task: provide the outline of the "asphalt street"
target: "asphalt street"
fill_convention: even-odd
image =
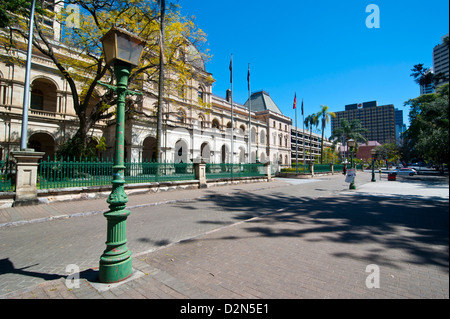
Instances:
[[[90,214],[87,208],[83,214],[74,217],[35,222],[0,228],[0,298],[117,298],[120,290],[123,298],[388,298],[448,298],[448,179],[434,178],[400,178],[396,181],[379,180],[375,183],[370,183],[370,173],[360,173],[357,177],[357,191],[349,190],[342,175],[327,176],[310,179],[276,179],[272,182],[184,191],[178,199],[146,204],[144,196],[140,205],[133,205],[127,226],[128,246],[133,253],[134,267],[147,275],[134,281],[134,285],[98,292],[87,279],[82,288],[67,292],[64,286],[68,265],[76,265],[81,271],[94,273],[105,246],[106,224],[100,208]],[[369,289],[364,285],[367,265],[376,265],[382,269],[382,285],[380,289]],[[76,204],[80,207],[93,201],[81,201]],[[60,286],[47,289],[49,284]]]

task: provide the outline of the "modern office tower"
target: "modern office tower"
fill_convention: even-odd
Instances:
[[[440,81],[436,86],[436,88],[444,84],[449,83],[449,48],[447,43],[445,43],[445,38],[449,37],[448,33],[441,37],[441,44],[437,45],[433,48],[433,67],[435,75],[442,73],[444,74],[446,78],[444,81]]]
[[[336,117],[331,119],[331,128],[332,132],[340,126],[340,122],[345,118],[349,121],[356,119],[361,120],[361,126],[369,131],[365,136],[369,141],[376,141],[381,144],[390,143],[396,143],[395,114],[394,105],[391,104],[387,105],[378,106],[377,101],[369,101],[371,102],[358,103],[346,105],[344,111],[335,112]]]
[[[403,140],[403,136],[402,135],[406,130],[406,126],[403,121],[403,110],[401,110],[395,109],[395,125],[396,143],[399,145],[401,145]]]
[[[427,94],[429,94],[435,92],[434,83],[430,83],[426,85],[420,85],[420,95]],[[434,74],[433,69],[434,68],[430,68],[425,74],[431,73]]]

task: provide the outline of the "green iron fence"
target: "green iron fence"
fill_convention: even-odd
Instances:
[[[106,160],[77,161],[51,160],[49,159],[39,164],[38,188],[43,189],[110,185],[112,181],[114,161]],[[170,181],[191,180],[195,179],[193,164],[177,163],[136,162],[135,162],[125,162],[125,173],[124,180],[129,184],[156,182]]]
[[[344,166],[344,164],[334,164],[334,172],[343,172]],[[363,170],[363,165],[361,164],[356,164],[355,166],[356,170]],[[346,167],[348,169],[350,168],[350,164],[347,164]]]
[[[262,176],[266,175],[265,171],[264,164],[260,163],[250,164],[232,164],[224,163],[216,164],[208,163],[205,165],[206,173],[206,179],[238,178],[247,177],[253,177]]]
[[[344,164],[334,164],[334,171],[335,173],[339,172],[343,172],[344,168]]]
[[[10,163],[7,158],[6,162],[5,160],[1,160],[0,163],[0,192],[4,192],[13,191],[14,187],[12,181],[12,175],[15,174],[15,163],[11,162]]]
[[[317,173],[322,173],[331,172],[331,165],[329,164],[314,164],[314,172]]]
[[[300,164],[297,166],[293,164],[290,168],[283,168],[282,167],[281,172],[292,173],[306,174],[312,173],[310,171],[310,166],[307,164]]]

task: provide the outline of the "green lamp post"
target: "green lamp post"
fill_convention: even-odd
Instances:
[[[353,169],[353,151],[356,144],[355,140],[351,139],[347,141],[348,148],[349,147],[350,147],[351,159],[351,169]],[[355,183],[355,177],[354,175],[352,182],[350,184],[349,189],[356,189]]]
[[[375,160],[376,150],[374,149],[371,150],[372,160],[372,177],[371,182],[376,182],[375,175]]]
[[[116,130],[115,139],[115,146],[112,187],[112,191],[107,200],[110,210],[104,214],[107,220],[107,235],[106,248],[101,257],[99,264],[99,281],[103,283],[110,283],[119,282],[131,276],[132,272],[132,262],[131,253],[127,247],[126,230],[126,221],[131,211],[126,210],[126,205],[128,198],[124,190],[124,174],[125,170],[124,159],[125,110],[125,101],[126,95],[133,94],[142,94],[129,91],[127,88],[131,69],[138,65],[143,50],[144,40],[122,29],[117,28],[113,28],[103,36],[102,41],[106,64],[113,64],[117,83],[116,87],[99,83],[115,91],[117,95]]]

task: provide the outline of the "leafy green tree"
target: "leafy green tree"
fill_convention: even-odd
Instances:
[[[446,79],[445,75],[441,72],[437,74],[431,73],[429,68],[424,68],[424,64],[416,64],[411,71],[412,71],[411,75],[415,80],[415,82],[421,86],[425,87],[433,83],[433,87],[436,88],[436,85],[441,81]]]
[[[29,16],[31,8],[32,2],[31,0],[2,0],[0,3],[0,28],[6,28],[11,25],[18,21],[20,16]],[[41,1],[36,1],[35,8],[35,12],[39,14],[44,14]]]
[[[395,143],[387,143],[380,146],[377,146],[375,149],[380,157],[389,162],[397,163],[400,160],[401,156],[401,150],[399,146]]]
[[[317,115],[316,114],[313,114],[309,115],[305,118],[304,123],[307,129],[309,128],[310,132],[310,149],[309,154],[312,154],[312,132],[313,126],[317,127],[318,125]]]
[[[357,142],[362,142],[367,143],[368,139],[364,136],[369,132],[367,129],[363,128],[361,124],[361,120],[355,119],[349,121],[344,118],[339,122],[340,126],[334,129],[330,138],[333,142],[334,147],[337,143],[342,141],[344,148],[347,144],[347,141],[351,139],[355,140]],[[358,147],[358,143],[356,143],[356,147]],[[357,152],[357,149],[354,151]]]
[[[449,84],[445,84],[439,88],[437,93],[423,95],[405,102],[405,106],[410,106],[409,119],[410,117],[410,126],[405,133],[405,137],[407,140],[407,146],[412,149],[411,155],[420,157],[425,160],[430,160],[436,163],[449,163]]]
[[[317,116],[317,120],[321,120],[322,128],[321,150],[321,165],[323,162],[323,155],[324,151],[323,147],[324,139],[324,133],[326,126],[329,122],[331,117],[335,118],[334,117],[336,116],[334,112],[330,112],[328,111],[329,107],[325,105],[321,105],[321,110],[315,115]]]
[[[118,98],[114,92],[99,85],[99,80],[112,84],[116,83],[112,66],[105,64],[104,59],[101,38],[113,26],[125,29],[136,34],[145,40],[146,46],[139,66],[133,69],[130,75],[129,83],[130,89],[141,90],[145,87],[159,87],[161,56],[164,60],[163,67],[170,76],[164,77],[164,94],[166,99],[172,92],[179,92],[179,87],[189,82],[196,74],[189,53],[193,45],[200,49],[206,41],[205,33],[196,26],[192,20],[181,16],[177,5],[171,3],[167,5],[167,12],[165,18],[165,42],[161,42],[160,17],[160,0],[60,0],[65,5],[76,5],[80,7],[80,19],[77,27],[66,26],[72,14],[66,7],[60,12],[54,12],[53,7],[43,8],[36,15],[43,15],[61,24],[64,34],[60,44],[53,41],[51,32],[35,19],[33,46],[52,61],[67,82],[72,94],[73,104],[79,123],[79,128],[72,138],[62,149],[69,156],[88,156],[92,129],[99,121],[113,118]],[[15,18],[4,21],[4,28],[10,36],[6,47],[15,48],[28,39],[27,19]],[[147,114],[139,110],[139,106],[143,101],[135,97],[128,97],[126,105],[127,113],[156,118],[155,113]],[[29,4],[30,0],[2,0],[2,12],[8,12],[15,3]],[[16,60],[15,50],[11,50],[10,58],[13,63],[22,63]],[[22,16],[29,16],[29,9],[15,11]],[[157,97],[154,93],[148,92],[153,98]],[[205,80],[212,82],[212,77]],[[46,3],[38,0],[37,3]]]

